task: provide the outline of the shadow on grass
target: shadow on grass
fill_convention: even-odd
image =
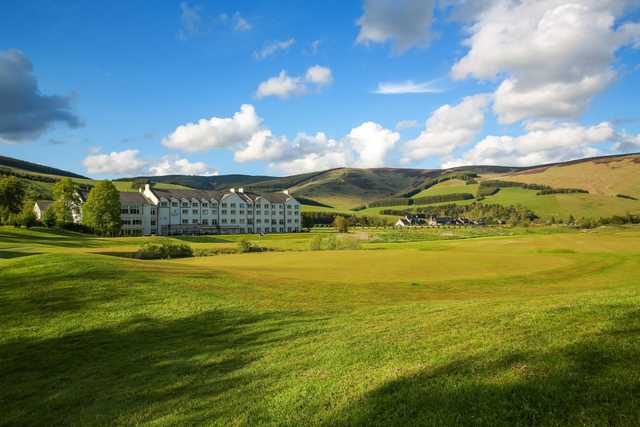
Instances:
[[[634,311],[618,321],[608,330],[583,341],[554,351],[514,353],[498,358],[491,354],[476,358],[459,360],[444,366],[425,370],[416,374],[391,382],[367,395],[337,415],[328,425],[349,426],[462,425],[467,426],[598,425],[640,425],[640,311]]]
[[[0,259],[9,259],[22,257],[35,255],[39,255],[41,253],[27,252],[12,251],[4,250],[0,250]]]
[[[29,230],[21,229],[12,229],[9,227],[3,227],[0,231],[0,241],[10,243],[18,244],[33,243],[61,247],[68,247],[72,248],[79,247],[95,247],[100,246],[101,242],[93,236],[63,230],[42,228],[34,228]]]
[[[245,311],[219,309],[180,319],[165,320],[142,317],[108,327],[68,334],[60,337],[41,340],[20,339],[7,342],[0,346],[0,372],[4,385],[0,392],[0,403],[5,423],[19,425],[69,425],[98,424],[102,425],[125,424],[163,420],[168,424],[200,423],[220,417],[241,419],[245,409],[251,407],[253,399],[261,399],[259,384],[268,375],[267,371],[254,372],[246,368],[261,358],[265,349],[312,332],[296,326],[307,321],[291,313],[250,314]]]

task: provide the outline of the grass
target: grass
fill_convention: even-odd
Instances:
[[[413,198],[417,198],[429,196],[464,193],[477,194],[478,184],[467,184],[462,180],[454,179],[439,183],[413,196]]]
[[[99,254],[137,247],[145,238],[102,239],[49,231],[0,228],[0,264],[0,401],[2,425],[188,425],[487,425],[638,425],[640,421],[640,288],[640,228],[624,227],[581,232],[560,228],[493,230],[471,236],[463,229],[420,231],[411,239],[384,231],[358,231],[352,234],[363,238],[362,251],[303,251],[313,233],[252,237],[265,246],[278,247],[284,251],[159,261],[144,261]],[[213,248],[235,244],[242,236],[205,236],[181,239],[196,247]]]

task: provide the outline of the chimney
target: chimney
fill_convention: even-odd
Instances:
[[[235,193],[236,189],[235,191],[235,188],[230,188],[230,192]]]
[[[240,193],[244,193],[244,189],[241,187],[239,188],[238,189],[239,194]]]

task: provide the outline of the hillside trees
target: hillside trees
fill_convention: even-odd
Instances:
[[[23,205],[25,193],[24,185],[14,176],[7,176],[0,179],[0,221],[4,223],[12,222],[11,218],[20,213]]]
[[[55,202],[52,206],[55,212],[57,224],[61,225],[68,224],[73,222],[73,209],[80,205],[79,195],[77,195],[75,185],[70,178],[64,178],[54,184],[53,189],[53,193]]]
[[[336,216],[334,220],[334,225],[339,233],[347,233],[348,231],[348,223],[346,218],[342,216]]]
[[[120,232],[121,224],[120,214],[121,208],[119,193],[114,184],[109,181],[99,181],[92,189],[89,194],[86,202],[83,207],[83,224],[93,229],[97,234],[106,235],[115,235]]]
[[[55,209],[51,207],[48,207],[44,212],[42,217],[42,221],[46,227],[53,227],[55,226],[57,222],[56,218]]]

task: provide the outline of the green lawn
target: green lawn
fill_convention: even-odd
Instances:
[[[385,230],[355,230],[351,235],[362,239],[362,251],[304,251],[314,233],[249,237],[259,243],[282,251],[155,261],[144,261],[109,255],[132,250],[148,238],[101,239],[70,233],[0,227],[0,425],[316,425],[320,426],[421,425],[580,425],[640,425],[640,227],[603,228],[583,233],[565,228],[499,229],[441,229],[404,232]],[[234,246],[242,236],[205,236],[180,239],[200,248]]]

